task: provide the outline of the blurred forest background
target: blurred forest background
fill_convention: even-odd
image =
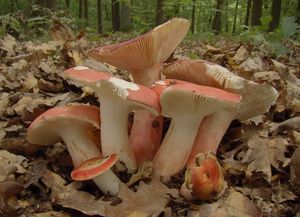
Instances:
[[[254,32],[275,32],[277,37],[284,36],[288,36],[295,33],[297,26],[300,22],[300,0],[147,0],[48,0],[14,0],[10,1],[0,0],[0,37],[8,32],[16,37],[26,37],[26,32],[31,39],[33,35],[35,36],[43,36],[47,28],[51,23],[52,19],[62,19],[80,30],[84,29],[87,33],[94,33],[109,34],[114,31],[135,32],[142,33],[158,25],[175,16],[187,18],[191,21],[191,33],[198,35],[201,34],[218,34],[233,35],[250,34],[249,31]]]
[[[191,20],[191,27],[188,37],[204,40],[216,39],[214,35],[219,35],[238,41],[250,42],[257,45],[262,44],[266,44],[277,57],[284,55],[288,53],[288,46],[299,46],[300,0],[151,0],[147,1],[135,0],[14,0],[10,1],[0,0],[0,37],[9,34],[19,40],[47,40],[49,35],[48,31],[54,20],[58,20],[77,32],[81,32],[87,34],[89,41],[101,41],[102,36],[109,36],[116,32],[120,33],[125,32],[127,36],[122,35],[121,39],[131,38],[139,34],[143,33],[173,17],[183,17]]]

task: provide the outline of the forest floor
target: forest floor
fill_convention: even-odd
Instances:
[[[289,53],[276,60],[263,45],[255,46],[251,43],[242,43],[222,38],[217,38],[206,43],[196,38],[186,39],[176,50],[174,57],[185,56],[207,60],[222,65],[240,76],[253,81],[270,83],[278,91],[279,97],[275,105],[266,113],[243,122],[234,121],[221,142],[217,155],[224,168],[228,187],[220,198],[213,201],[203,202],[199,201],[189,202],[178,196],[178,189],[170,189],[161,183],[147,181],[133,187],[137,193],[120,193],[119,198],[104,197],[91,181],[80,183],[71,181],[72,162],[64,145],[60,143],[45,147],[29,144],[26,140],[26,131],[31,122],[40,114],[50,108],[71,103],[86,103],[99,105],[96,98],[67,83],[62,76],[63,70],[76,64],[85,65],[95,69],[104,70],[125,79],[130,79],[127,73],[111,66],[85,58],[85,51],[97,44],[88,42],[85,37],[76,37],[56,29],[51,33],[52,39],[46,42],[29,41],[21,42],[8,35],[0,40],[0,208],[0,216],[27,216],[36,217],[59,216],[157,216],[222,217],[237,216],[241,217],[274,216],[300,216],[300,205],[299,201],[300,191],[300,121],[297,117],[300,113],[300,47],[289,47]],[[114,34],[103,38],[100,44],[110,44],[129,38],[126,34]],[[183,181],[183,177],[179,176],[173,180],[172,187],[178,187]]]

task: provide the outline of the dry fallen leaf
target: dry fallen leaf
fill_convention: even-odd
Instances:
[[[255,80],[260,81],[268,81],[270,83],[273,81],[277,81],[281,79],[281,78],[277,72],[275,71],[264,71],[260,72],[253,73],[255,74],[253,75],[255,79]]]
[[[9,57],[15,54],[15,49],[17,45],[16,39],[12,36],[11,35],[7,35],[2,39],[0,39],[0,49],[1,49],[7,52],[7,57]]]
[[[258,72],[263,70],[263,68],[261,62],[257,61],[254,61],[258,59],[256,59],[249,58],[243,62],[238,68],[243,70],[247,72]]]
[[[244,46],[241,46],[237,51],[234,56],[233,59],[236,64],[240,64],[245,60],[248,58],[249,54],[247,50]]]
[[[232,190],[231,190],[228,196],[224,198],[223,199],[211,204],[205,203],[197,207],[194,207],[195,211],[192,210],[188,212],[188,217],[258,217],[262,216],[262,215],[258,208],[246,197],[242,194],[236,191]]]
[[[24,157],[20,155],[16,155],[9,152],[5,150],[0,150],[0,182],[5,180],[8,176],[8,175],[13,173],[16,172],[21,174],[26,172],[27,163],[27,159]]]
[[[31,112],[40,105],[53,106],[59,102],[59,101],[63,101],[68,99],[69,97],[70,99],[70,94],[68,93],[64,93],[64,94],[54,96],[56,97],[48,98],[42,98],[42,96],[34,95],[29,95],[29,94],[22,97],[18,102],[18,103],[13,106],[14,111],[19,115],[23,117],[25,116],[27,112]]]
[[[65,207],[66,207],[78,210],[88,215],[100,215],[110,217],[129,216],[133,213],[139,213],[139,216],[158,216],[163,211],[170,200],[168,194],[177,195],[177,190],[169,189],[159,181],[153,180],[150,185],[142,183],[138,186],[138,191],[134,192],[128,189],[124,185],[117,196],[123,201],[120,204],[113,206],[109,204],[112,202],[100,200],[102,199],[96,200],[94,196],[86,192],[76,190],[80,187],[80,183],[72,183],[66,186],[65,185],[65,181],[58,175],[48,170],[42,180],[52,191],[52,199],[57,203]]]
[[[288,159],[285,157],[286,147],[288,143],[285,139],[281,138],[267,139],[269,138],[261,138],[255,134],[247,143],[249,148],[244,157],[242,161],[244,163],[248,163],[246,173],[259,172],[263,172],[266,176],[267,180],[270,181],[272,174],[271,169],[271,165],[276,168],[279,168],[282,163],[284,166],[288,163]]]
[[[277,204],[282,203],[286,201],[293,201],[298,197],[289,189],[289,185],[287,184],[279,184],[281,185],[276,185],[274,188],[274,194],[273,192],[271,200]]]
[[[300,187],[300,147],[298,147],[294,152],[291,158],[291,166],[290,164],[291,172],[291,177],[290,177],[293,184],[299,187]]]
[[[292,129],[295,130],[300,131],[300,117],[294,117],[280,123],[274,123],[271,125],[270,132],[271,132],[275,135],[284,131],[284,130],[288,130]]]
[[[31,217],[71,217],[68,213],[62,212],[48,211],[50,212],[46,212],[40,213],[32,214]]]
[[[19,183],[14,180],[5,180],[7,181],[0,182],[0,215],[3,214],[5,215],[3,216],[15,216],[14,212],[15,208],[17,205],[17,199],[15,195],[19,193],[23,190],[23,185]]]
[[[4,94],[3,92],[0,96],[0,118],[2,118],[4,114],[5,113],[9,103],[9,93],[4,92]]]

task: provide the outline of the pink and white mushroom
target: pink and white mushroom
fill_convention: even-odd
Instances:
[[[195,177],[186,179],[186,183],[182,185],[181,194],[187,199],[211,199],[219,193],[214,189],[220,189],[221,179],[212,180],[212,175],[207,179],[205,175],[209,173],[217,175],[220,170],[220,166],[216,158],[212,158],[204,163],[197,163],[198,156],[202,153],[207,157],[211,152],[216,154],[220,142],[232,120],[235,119],[246,120],[250,118],[267,112],[272,104],[276,101],[278,94],[276,90],[271,86],[267,84],[260,84],[247,80],[236,75],[225,68],[216,64],[201,60],[182,59],[167,65],[161,72],[169,78],[180,79],[202,85],[206,85],[223,89],[241,95],[242,99],[239,109],[226,111],[226,116],[224,112],[216,112],[204,118],[198,130],[195,141],[187,163],[186,177]],[[190,183],[197,180],[197,183]],[[187,185],[192,188],[187,189]],[[210,182],[204,181],[205,180],[210,180]],[[199,173],[205,171],[204,174]],[[220,178],[224,175],[219,175]]]
[[[171,176],[177,173],[185,167],[188,157],[190,153],[200,124],[204,117],[217,112],[223,113],[224,116],[238,108],[241,99],[240,95],[235,94],[219,89],[177,80],[162,80],[155,83],[152,89],[156,91],[160,98],[161,110],[161,114],[172,119],[168,131],[158,151],[153,160],[156,174],[165,180],[169,180]]]
[[[71,172],[71,176],[73,180],[80,181],[84,181],[92,179],[104,173],[114,166],[118,159],[118,157],[116,154],[112,154],[103,158],[102,156],[100,157],[95,157],[87,160],[83,162]]]
[[[74,166],[77,167],[83,162],[91,158],[98,157],[102,157],[100,150],[100,144],[96,144],[93,132],[100,129],[100,119],[99,115],[100,111],[98,107],[85,105],[69,105],[71,106],[58,107],[47,110],[46,112],[42,114],[33,121],[27,131],[27,140],[31,143],[41,145],[51,145],[63,140],[72,159]],[[111,170],[107,170],[104,174],[93,179],[93,180],[103,193],[114,195],[118,193],[120,181],[116,175]]]
[[[89,56],[97,60],[106,62],[119,68],[126,70],[131,73],[135,83],[150,87],[153,83],[153,82],[161,79],[161,72],[160,72],[163,62],[165,62],[183,39],[188,31],[190,24],[188,20],[181,18],[173,18],[167,22],[158,26],[149,32],[134,39],[117,44],[109,45],[94,49],[88,52]],[[163,118],[154,116],[145,110],[139,110],[134,112],[134,119],[130,139],[131,144],[135,150],[137,162],[139,165],[148,160],[151,160],[156,152],[161,142],[163,123]]]
[[[201,85],[205,85],[223,89],[238,94],[242,96],[241,104],[238,110],[228,112],[227,115],[217,112],[205,118],[202,123],[198,131],[194,146],[188,161],[188,164],[193,164],[196,154],[210,151],[216,153],[218,146],[228,127],[233,119],[246,120],[250,118],[267,112],[272,104],[276,101],[278,94],[276,90],[271,85],[264,83],[265,84],[260,84],[247,80],[236,75],[220,65],[201,60],[182,59],[167,65],[162,71],[167,78],[174,79],[179,79]]]
[[[133,150],[130,144],[127,128],[128,116],[129,112],[140,109],[145,109],[155,115],[159,115],[160,108],[157,96],[154,91],[149,88],[114,77],[107,73],[97,71],[84,67],[77,67],[66,70],[63,75],[73,83],[83,86],[90,87],[96,94],[99,97],[101,110],[101,133],[102,151],[103,155],[108,155],[116,153],[119,157],[119,160],[124,163],[127,169],[131,172],[137,168],[136,161]]]
[[[222,168],[214,154],[210,152],[206,153],[199,153],[196,157],[193,165],[189,165],[185,173],[185,182],[181,185],[180,193],[185,199],[190,200],[196,199],[201,200],[210,200],[216,198],[223,191],[224,187],[224,177],[223,173]]]

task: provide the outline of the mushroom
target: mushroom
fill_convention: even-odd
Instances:
[[[153,160],[154,163],[155,173],[163,178],[163,180],[169,180],[170,176],[178,172],[184,168],[193,145],[200,123],[205,116],[218,112],[222,113],[225,117],[228,112],[236,110],[242,97],[238,95],[216,88],[198,85],[192,83],[176,80],[163,80],[154,83],[153,90],[155,90],[160,97],[161,110],[161,114],[172,119],[169,129],[158,151]]]
[[[197,199],[204,200],[209,200],[216,197],[221,193],[224,188],[224,178],[222,168],[219,164],[217,159],[213,153],[209,152],[207,153],[200,153],[196,156],[193,167],[190,165],[187,169],[185,173],[185,181],[180,190],[180,194],[185,198],[189,200]]]
[[[89,159],[83,162],[71,172],[71,176],[73,180],[80,181],[84,181],[89,180],[98,176],[104,173],[108,170],[113,166],[114,166],[118,159],[118,157],[115,153],[111,155],[104,158],[102,156]]]
[[[268,84],[260,84],[247,80],[236,75],[220,65],[201,60],[181,59],[165,66],[162,72],[167,78],[178,79],[195,83],[201,85],[205,85],[223,89],[241,95],[242,99],[239,110],[229,112],[225,117],[222,113],[217,112],[205,118],[199,128],[195,142],[190,156],[187,164],[193,164],[197,154],[210,151],[216,153],[218,146],[228,127],[233,119],[246,120],[250,118],[267,112],[272,104],[276,101],[278,94],[274,88]]]
[[[35,119],[28,128],[27,135],[27,139],[30,143],[42,145],[50,145],[63,140],[73,161],[74,166],[77,167],[82,162],[95,157],[101,157],[101,153],[98,146],[101,144],[95,144],[95,139],[93,136],[93,131],[100,129],[100,119],[99,117],[100,109],[94,106],[82,105],[71,105],[67,106],[54,108],[48,110]],[[100,176],[93,179],[97,186],[101,189],[103,193],[115,195],[119,190],[119,180],[112,171],[108,170]]]
[[[101,131],[102,151],[103,155],[109,155],[115,153],[119,156],[119,160],[124,163],[127,169],[131,172],[136,169],[136,162],[134,154],[130,144],[127,129],[128,113],[137,109],[146,109],[155,115],[158,115],[160,110],[158,99],[154,91],[149,88],[114,77],[106,73],[93,70],[86,67],[76,67],[67,70],[64,72],[64,76],[72,81],[73,83],[90,87],[100,99],[101,111]]]
[[[109,45],[94,49],[88,52],[89,56],[96,59],[110,64],[130,72],[135,83],[150,87],[153,83],[153,82],[161,79],[161,75],[160,70],[163,64],[177,47],[188,31],[190,24],[188,20],[181,18],[174,18],[157,27],[145,34],[134,39],[117,44]],[[130,142],[136,154],[136,158],[139,165],[148,160],[151,160],[156,152],[161,142],[163,123],[163,119],[161,116],[156,118],[146,110],[140,110],[135,112],[134,117],[134,121],[130,138]]]
[[[219,174],[219,181],[204,182],[199,186],[199,180],[204,180],[205,174],[199,173],[205,171],[213,174],[217,174],[221,172],[220,165],[215,157],[203,164],[196,163],[199,153],[207,154],[211,152],[216,154],[220,142],[232,120],[235,119],[246,120],[250,118],[261,114],[267,112],[272,104],[276,101],[278,94],[276,90],[271,86],[267,84],[259,84],[242,78],[236,75],[225,68],[216,64],[201,60],[182,59],[168,65],[161,71],[169,78],[180,79],[202,85],[206,85],[223,89],[235,93],[240,94],[242,98],[240,106],[237,110],[226,111],[226,115],[224,115],[224,111],[220,112],[216,112],[204,118],[198,130],[195,141],[187,163],[186,177],[192,176],[197,178],[190,179],[185,181],[186,183],[182,185],[181,192],[186,199],[196,198],[197,199],[210,199],[217,195],[216,189],[221,189],[218,183],[222,183],[223,175]],[[211,188],[211,183],[215,183],[215,188]],[[194,181],[198,179],[198,183],[189,183]],[[187,191],[187,186],[193,186]],[[200,189],[196,190],[198,186]],[[194,172],[196,170],[199,172]]]

